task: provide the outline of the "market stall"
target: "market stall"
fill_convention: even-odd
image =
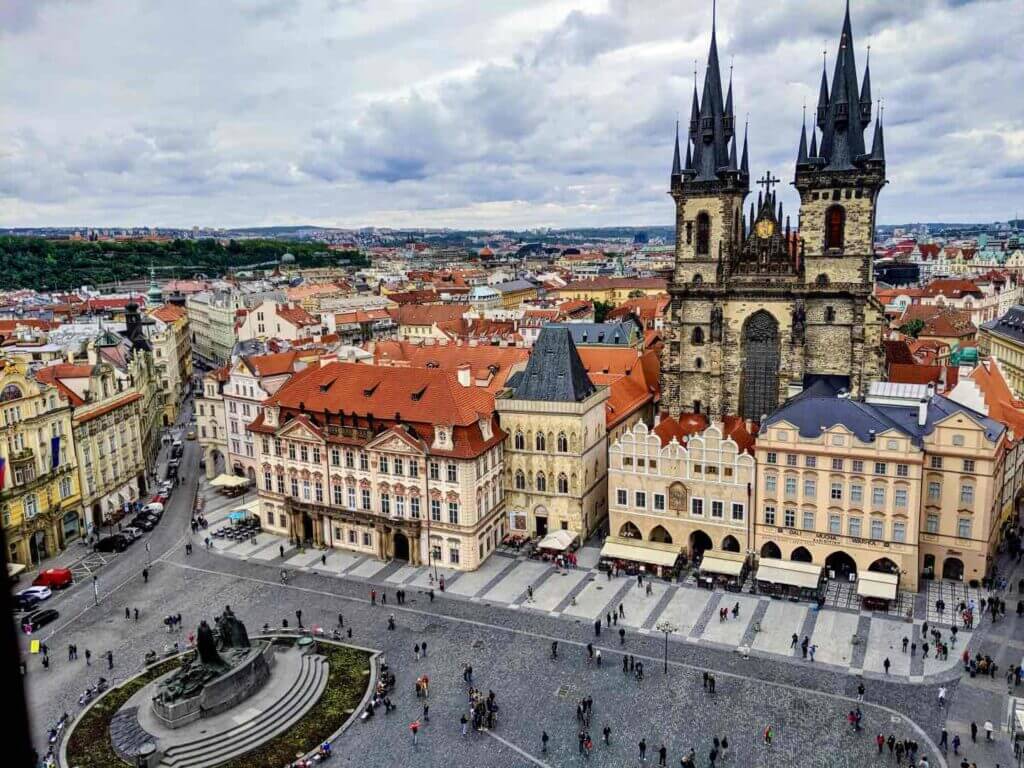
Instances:
[[[607,536],[601,551],[601,568],[631,575],[641,572],[649,572],[664,578],[673,578],[678,572],[678,564],[681,554],[678,545],[611,536]]]
[[[741,553],[723,551],[721,552],[705,552],[698,569],[698,585],[712,590],[717,584],[731,591],[737,591],[741,588],[748,569],[747,557]]]
[[[876,610],[887,611],[890,606],[897,598],[898,593],[899,575],[872,571],[865,571],[859,574],[857,584],[857,593],[861,599],[861,607],[868,610]]]
[[[817,601],[823,596],[825,580],[822,566],[813,563],[767,558],[762,558],[755,576],[757,591],[772,596]]]
[[[247,478],[229,474],[220,474],[209,483],[211,487],[219,488],[225,495],[232,496],[238,495],[244,492],[250,484],[250,480]]]

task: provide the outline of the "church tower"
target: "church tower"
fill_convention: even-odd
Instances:
[[[722,266],[734,256],[742,236],[744,201],[749,191],[748,148],[745,134],[742,151],[739,155],[731,71],[724,99],[718,51],[716,23],[713,17],[710,46],[702,93],[699,99],[695,74],[685,154],[682,158],[678,123],[669,188],[676,207],[676,241],[674,270],[669,292],[672,296],[669,338],[663,360],[664,375],[672,384],[663,391],[671,412],[707,410],[716,398],[715,360],[721,357],[711,342],[719,340],[710,328],[715,302],[704,295],[704,287],[711,289],[721,279]]]
[[[877,197],[886,180],[881,120],[875,120],[873,147],[866,149],[863,134],[872,121],[870,74],[859,82],[854,57],[852,26],[847,7],[831,89],[823,72],[820,99],[809,146],[806,125],[801,133],[794,183],[802,201],[797,226],[793,228],[773,188],[780,180],[769,171],[757,183],[763,187],[746,216],[743,210],[750,183],[746,130],[738,157],[731,78],[723,100],[714,23],[702,96],[694,89],[685,155],[681,152],[677,126],[670,189],[676,208],[676,246],[662,364],[662,398],[670,415],[697,411],[716,421],[732,415],[759,422],[790,396],[821,382],[833,390],[845,389],[857,397],[882,373],[882,308],[873,294],[873,240]]]

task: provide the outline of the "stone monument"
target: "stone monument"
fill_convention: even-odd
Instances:
[[[273,645],[266,641],[258,641],[255,646],[250,641],[244,624],[235,615],[229,606],[225,606],[224,612],[215,619],[216,633],[204,619],[197,629],[195,654],[179,668],[158,684],[152,703],[154,712],[167,727],[176,728],[204,717],[208,717],[234,706],[257,691],[268,680],[273,659]]]

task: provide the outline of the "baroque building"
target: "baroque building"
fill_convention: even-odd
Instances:
[[[867,383],[880,376],[883,359],[881,345],[883,308],[873,295],[872,257],[877,197],[886,182],[881,119],[875,119],[873,147],[868,151],[863,134],[872,120],[870,74],[858,81],[851,22],[847,10],[831,83],[824,70],[809,146],[806,124],[801,132],[794,181],[802,205],[794,228],[772,188],[780,180],[768,173],[761,179],[757,202],[744,212],[750,181],[747,139],[739,153],[731,78],[724,99],[714,25],[702,96],[694,87],[685,154],[681,153],[677,128],[670,192],[676,204],[676,250],[662,371],[662,394],[671,416],[691,410],[717,420],[730,415],[760,421],[790,395],[825,375],[857,396],[867,391]]]

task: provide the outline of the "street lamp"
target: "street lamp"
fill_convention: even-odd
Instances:
[[[664,651],[664,672],[667,676],[668,670],[668,641],[669,635],[677,631],[678,627],[669,621],[665,620],[660,622],[656,625],[656,629],[664,634],[665,638]]]

